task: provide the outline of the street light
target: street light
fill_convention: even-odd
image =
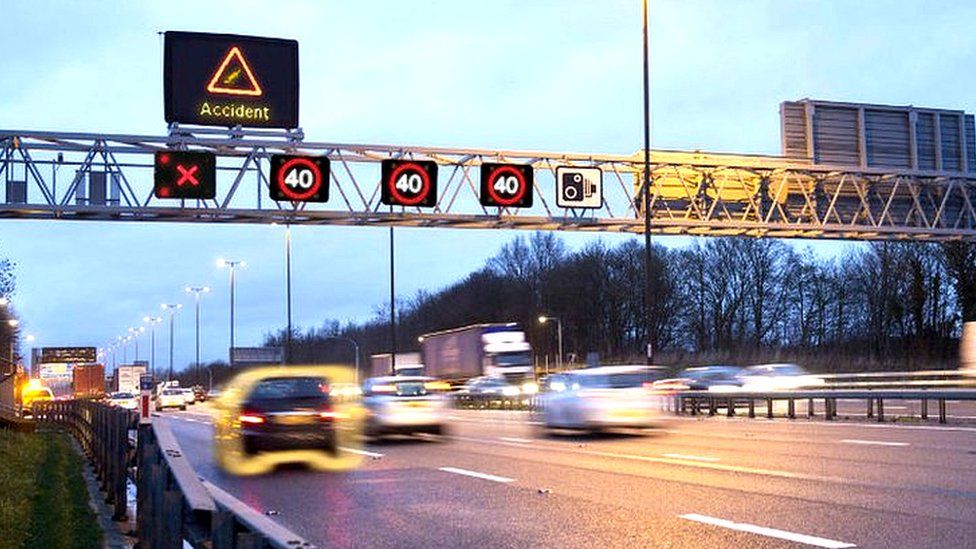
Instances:
[[[355,382],[358,386],[359,380],[359,371],[360,367],[359,348],[358,342],[353,339],[349,337],[341,336],[328,336],[323,339],[340,340],[350,342],[354,346],[355,356],[354,364],[355,364]]]
[[[642,22],[643,52],[643,100],[644,152],[642,198],[644,219],[644,293],[646,352],[646,364],[651,365],[653,360],[652,332],[651,334],[652,318],[651,271],[652,259],[651,255],[652,245],[651,237],[650,184],[650,109],[648,23],[648,0],[643,0]]]
[[[222,258],[218,258],[216,263],[219,268],[228,267],[230,271],[229,277],[230,283],[230,335],[229,364],[233,369],[234,363],[233,351],[235,344],[234,329],[235,331],[235,271],[237,266],[246,267],[246,262],[239,260],[229,260]]]
[[[562,358],[563,354],[562,329],[561,320],[556,317],[541,315],[538,319],[541,325],[549,321],[556,321],[557,325],[558,354],[557,361],[557,366],[560,371],[562,371]]]
[[[169,311],[169,369],[167,379],[167,381],[171,381],[173,374],[173,363],[174,341],[174,318],[176,311],[182,308],[182,304],[172,304],[162,303],[161,308]]]
[[[208,293],[211,289],[207,286],[187,286],[184,290],[188,293],[193,293],[195,298],[195,367],[199,369],[200,363],[200,297],[201,293]],[[208,390],[212,390],[212,371],[208,370]]]
[[[144,326],[140,326],[137,328],[131,327],[128,329],[130,336],[134,342],[134,348],[135,352],[134,359],[134,363],[139,362],[139,355],[138,336],[146,331]]]
[[[142,320],[150,325],[151,341],[150,374],[154,376],[155,372],[155,350],[156,346],[155,339],[155,325],[159,323],[163,320],[162,317],[152,316],[145,316]]]

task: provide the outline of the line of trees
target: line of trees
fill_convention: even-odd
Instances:
[[[859,245],[830,260],[776,239],[704,238],[685,248],[653,247],[650,288],[653,303],[650,326],[645,322],[643,246],[636,238],[612,247],[599,240],[573,253],[555,233],[536,233],[509,241],[485,266],[456,283],[435,292],[424,291],[398,304],[397,348],[401,351],[416,350],[419,334],[479,322],[520,321],[539,356],[556,356],[555,326],[536,321],[540,314],[558,317],[563,323],[564,351],[569,361],[583,362],[588,353],[597,352],[602,362],[642,362],[646,340],[653,342],[656,363],[676,365],[719,363],[743,364],[791,360],[818,371],[857,371],[879,369],[924,369],[956,366],[961,320],[976,318],[976,246],[969,243],[882,242]],[[352,347],[335,336],[357,340],[365,361],[371,353],[390,352],[390,330],[385,307],[377,309],[375,319],[360,324],[326,320],[321,327],[293,334],[291,363],[352,362]],[[267,345],[285,345],[284,331],[266,336]]]

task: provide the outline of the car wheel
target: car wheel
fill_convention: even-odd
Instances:
[[[180,411],[185,411],[187,409],[186,405],[183,405],[179,407]]]

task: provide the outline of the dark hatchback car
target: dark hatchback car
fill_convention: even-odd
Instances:
[[[240,425],[244,452],[251,455],[267,451],[296,450],[321,450],[336,454],[335,420],[336,416],[329,397],[329,386],[327,380],[314,377],[282,377],[264,379],[257,383],[242,403],[238,421]]]

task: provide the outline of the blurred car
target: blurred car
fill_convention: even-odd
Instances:
[[[32,415],[34,403],[38,402],[54,400],[54,395],[50,388],[36,385],[29,385],[22,390],[21,399],[23,415]]]
[[[545,394],[542,410],[543,423],[546,428],[577,429],[597,431],[615,428],[644,428],[653,426],[655,416],[652,383],[664,376],[660,369],[644,366],[605,366],[562,373],[564,390],[554,390]]]
[[[261,452],[287,450],[323,450],[334,455],[337,451],[335,428],[336,413],[332,405],[328,380],[310,376],[267,377],[256,383],[240,404],[240,412],[234,425],[239,426],[244,454],[253,455]]]
[[[807,388],[821,388],[825,383],[823,379],[811,374],[796,364],[782,363],[784,364],[768,364],[751,366],[744,369],[738,376],[742,389],[748,391],[793,390]]]
[[[441,435],[446,432],[447,416],[450,406],[448,394],[451,385],[431,377],[421,376],[387,376],[368,379],[363,386],[363,405],[366,411],[365,432],[367,436],[377,437],[389,434],[403,434],[424,433]]]
[[[203,402],[207,400],[207,391],[201,386],[195,386],[192,388],[195,398],[195,402]]]
[[[566,375],[561,373],[554,373],[546,376],[540,379],[539,386],[539,391],[542,393],[554,391],[558,392],[566,389]]]
[[[739,387],[743,384],[739,376],[744,372],[741,367],[722,365],[709,365],[711,366],[692,367],[686,368],[679,373],[679,378],[687,380],[686,384],[690,390],[709,390],[713,388],[724,387]]]
[[[131,410],[137,409],[138,403],[138,399],[134,394],[126,392],[115,392],[110,394],[107,400],[109,405],[126,409]]]
[[[196,396],[194,390],[191,388],[177,388],[183,396],[184,400],[187,405],[193,405],[196,401]]]
[[[482,376],[470,379],[458,392],[457,397],[459,403],[463,406],[471,406],[485,408],[500,407],[521,401],[521,397],[533,395],[538,391],[538,386],[533,383],[523,395],[523,389],[502,377],[492,376]],[[523,385],[530,383],[526,381]]]
[[[177,408],[181,410],[186,410],[187,406],[185,396],[181,389],[172,387],[168,387],[161,390],[156,398],[156,409],[161,411],[167,408]]]

